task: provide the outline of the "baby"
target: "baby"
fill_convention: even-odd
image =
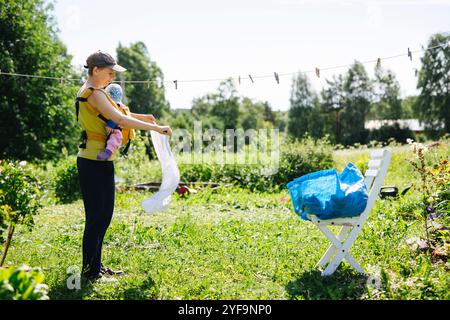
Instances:
[[[116,123],[110,120],[106,124],[106,131],[108,135],[105,148],[102,152],[97,155],[97,160],[105,160],[109,159],[114,152],[121,146],[122,142],[122,134],[121,129]],[[122,102],[123,94],[121,86],[117,84],[109,84],[105,89],[109,95],[120,107]]]

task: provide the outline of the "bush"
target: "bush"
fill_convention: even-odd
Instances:
[[[281,186],[296,178],[311,172],[332,168],[334,164],[331,145],[326,137],[315,141],[312,137],[308,137],[297,141],[296,140],[285,143],[281,148],[281,153],[280,166],[278,171],[273,178],[275,184]]]
[[[39,268],[30,268],[26,266],[18,268],[12,267],[0,269],[0,300],[48,300],[49,298],[47,294],[48,290],[48,286],[43,283],[44,279],[44,276]]]
[[[287,140],[280,148],[280,159],[277,171],[271,175],[265,175],[261,172],[265,167],[264,163],[243,165],[244,164],[213,164],[209,163],[197,164],[180,164],[181,180],[185,182],[207,181],[218,182],[229,182],[254,191],[271,191],[285,187],[286,183],[296,178],[308,173],[333,167],[334,163],[332,155],[332,147],[326,138],[315,140],[310,137],[307,137],[301,140]]]
[[[420,215],[425,227],[425,238],[429,249],[433,249],[430,256],[432,260],[436,260],[436,257],[442,258],[446,261],[450,255],[450,239],[448,211],[449,207],[448,202],[450,198],[450,163],[448,159],[448,149],[444,146],[447,152],[442,159],[439,159],[441,155],[435,148],[440,148],[439,146],[447,142],[441,141],[437,146],[429,147],[420,143],[409,141],[413,150],[414,156],[409,162],[419,175],[421,180],[417,182],[418,189],[421,193],[421,213]]]
[[[78,171],[76,163],[72,158],[68,159],[69,160],[64,160],[59,164],[55,174],[54,183],[54,189],[57,202],[62,203],[69,203],[77,200],[81,198],[81,194],[78,177]]]
[[[157,159],[154,148],[149,146],[149,136],[138,134],[133,140],[126,156],[122,156],[118,157],[114,164],[115,168],[115,177],[117,185],[127,185],[144,182],[161,180],[161,169],[158,161],[150,161],[149,156],[147,156],[151,153],[153,158]]]
[[[38,213],[42,206],[40,202],[41,198],[41,185],[39,181],[31,175],[25,168],[26,164],[25,160],[19,163],[13,162],[8,162],[0,160],[0,209],[1,223],[3,227],[9,224],[5,248],[1,256],[0,267],[4,263],[8,250],[10,246],[16,225],[23,224],[31,228],[34,224],[33,216]]]
[[[204,164],[180,164],[179,166],[181,177],[181,181],[185,182],[202,181],[204,182],[214,180],[213,173],[214,165],[210,165],[206,163]]]
[[[371,130],[369,134],[369,140],[373,140],[385,142],[387,143],[391,137],[396,141],[402,143],[406,143],[407,139],[415,139],[414,132],[407,128],[401,128],[398,123],[391,125],[385,125],[375,130]]]
[[[41,206],[39,202],[41,193],[41,184],[25,167],[27,163],[23,161],[19,163],[15,162],[7,162],[0,159],[0,211],[2,218],[0,221],[7,222],[12,222],[16,223],[19,220],[26,224],[33,224],[33,214],[37,213]]]

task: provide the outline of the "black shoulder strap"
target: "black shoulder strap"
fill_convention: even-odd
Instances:
[[[75,101],[76,113],[76,118],[78,122],[79,112],[79,102],[87,102],[87,97],[81,97],[77,96]],[[86,88],[91,91],[91,95],[95,89],[92,87]],[[84,92],[83,90],[82,94]]]
[[[126,155],[129,149],[131,143],[131,139],[129,139],[123,151],[122,150],[122,155]]]
[[[79,148],[81,148],[85,149],[86,147],[87,139],[87,135],[86,131],[82,131],[80,138],[81,142],[81,145],[80,143]]]
[[[79,102],[87,102],[88,98],[86,97],[78,97],[77,95],[75,104],[76,108],[76,118],[78,122],[79,112]],[[101,119],[105,122],[109,121],[103,115],[99,113],[98,116]],[[94,93],[95,88],[92,87],[86,88],[91,91],[91,95],[93,91]]]

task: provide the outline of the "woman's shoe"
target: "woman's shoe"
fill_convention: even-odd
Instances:
[[[114,275],[124,275],[124,272],[121,270],[111,270],[110,268],[106,267],[102,264],[100,268],[100,272],[101,274]]]

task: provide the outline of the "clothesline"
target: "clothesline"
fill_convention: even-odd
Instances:
[[[162,83],[174,83],[177,90],[178,86],[178,83],[209,82],[213,82],[224,81],[228,79],[236,80],[240,83],[244,80],[249,80],[253,83],[255,79],[272,78],[273,76],[278,84],[279,82],[279,78],[282,77],[290,76],[301,73],[305,74],[314,73],[320,78],[320,72],[350,67],[353,64],[343,64],[345,65],[340,65],[321,68],[317,67],[314,69],[301,72],[280,73],[274,72],[273,74],[261,75],[254,75],[248,74],[248,78],[245,76],[229,77],[208,79],[174,80],[170,80],[162,81]],[[367,64],[376,62],[377,64],[381,64],[381,61],[408,56],[412,61],[412,54],[440,48],[445,48],[446,46],[450,46],[450,42],[448,43],[439,44],[428,48],[424,48],[412,51],[408,47],[407,53],[405,53],[379,58],[361,62],[361,64]],[[82,82],[86,79],[80,78],[52,77],[48,76],[34,75],[17,73],[3,72],[0,67],[0,75],[22,77],[45,79],[58,80],[62,83],[66,81],[73,81]],[[152,79],[146,80],[116,80],[115,83],[124,83],[149,84],[152,82],[158,82],[158,80]]]

